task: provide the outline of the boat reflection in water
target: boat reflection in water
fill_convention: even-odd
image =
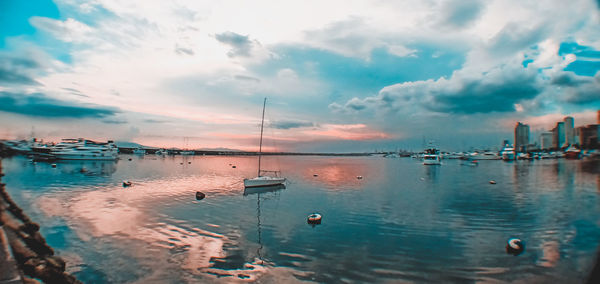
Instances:
[[[258,237],[257,241],[259,245],[257,249],[257,255],[260,261],[260,265],[264,264],[262,253],[263,246],[261,232],[261,209],[260,211],[261,194],[273,193],[286,188],[284,184],[280,184],[272,186],[257,187],[245,188],[244,191],[244,196],[250,195],[255,193],[257,197],[257,208],[256,212],[257,216],[257,233]]]

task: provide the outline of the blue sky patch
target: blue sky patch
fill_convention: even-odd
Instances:
[[[29,19],[34,16],[39,16],[57,19],[61,16],[56,5],[50,0],[29,0],[27,1],[0,1],[0,49],[4,48],[6,38],[11,36],[28,35],[35,33],[35,28],[29,23]]]

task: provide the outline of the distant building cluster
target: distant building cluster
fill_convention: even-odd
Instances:
[[[525,152],[536,149],[543,150],[554,150],[566,148],[570,146],[574,146],[580,149],[598,149],[600,145],[599,141],[600,133],[600,110],[597,110],[597,123],[578,127],[575,127],[575,122],[573,117],[567,116],[561,121],[557,122],[554,128],[550,131],[542,132],[539,136],[540,145],[534,145],[530,144],[530,130],[528,125],[518,122],[515,127],[515,150],[519,152]]]

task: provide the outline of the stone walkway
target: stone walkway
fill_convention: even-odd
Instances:
[[[20,273],[17,269],[16,262],[12,254],[4,228],[0,225],[0,284],[10,284],[23,283]]]

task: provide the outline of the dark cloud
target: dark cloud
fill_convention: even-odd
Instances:
[[[448,27],[459,28],[463,28],[474,22],[476,20],[481,16],[484,6],[482,1],[476,0],[455,0],[453,1],[446,2],[442,9],[443,13],[440,23],[443,26]]]
[[[380,110],[407,113],[422,113],[426,112],[460,114],[470,114],[496,112],[510,112],[515,110],[515,104],[534,98],[543,91],[536,80],[536,71],[530,71],[524,68],[519,69],[503,67],[499,67],[477,75],[457,72],[449,79],[442,78],[437,80],[433,80],[410,82],[389,86],[381,90],[377,96],[373,96],[362,99],[354,98],[343,105],[331,104],[329,109],[342,112],[351,112],[362,111],[368,108],[376,108]]]
[[[569,73],[571,72],[565,72],[565,74],[571,74],[567,75],[575,79],[570,80],[576,80],[576,83],[569,85],[564,85],[566,87],[561,94],[563,95],[562,98],[565,101],[572,104],[581,105],[596,103],[597,106],[600,106],[600,73],[594,77],[580,76],[576,76]]]
[[[250,56],[253,46],[256,42],[251,41],[248,36],[241,35],[233,32],[228,31],[223,33],[214,35],[218,41],[231,47],[232,48],[228,53],[228,57],[244,56],[246,57]]]
[[[193,50],[188,48],[180,47],[182,46],[177,45],[175,49],[175,52],[180,55],[189,55],[191,56],[195,54]]]
[[[433,97],[433,103],[423,105],[427,108],[433,111],[447,113],[462,113],[466,114],[496,112],[507,112],[514,111],[514,105],[520,101],[534,98],[541,92],[541,88],[538,87],[533,77],[512,77],[504,81],[496,82],[483,82],[476,80],[464,83],[462,87],[456,90],[441,91]]]
[[[67,91],[71,94],[76,96],[85,97],[89,98],[89,96],[82,93],[78,90],[73,88],[61,88],[66,91]]]
[[[106,119],[102,120],[103,123],[112,124],[124,124],[128,123],[128,121],[124,119]]]
[[[148,123],[158,123],[156,124],[164,123],[168,123],[172,121],[167,120],[151,119],[144,119],[143,122]]]
[[[260,79],[254,77],[243,75],[235,75],[234,78],[238,80],[247,81],[261,82],[260,81]]]
[[[574,87],[589,82],[589,80],[580,77],[571,72],[561,72],[561,73],[554,76],[550,79],[551,84],[559,86],[563,86]]]
[[[25,85],[42,85],[33,79],[29,74],[31,70],[41,67],[36,61],[26,58],[13,57],[5,56],[0,56],[0,83],[8,84]]]
[[[306,121],[283,120],[282,120],[278,121],[274,121],[270,123],[270,127],[280,129],[287,129],[305,127],[310,127],[314,126],[314,123]]]
[[[64,101],[52,98],[40,93],[28,94],[21,94],[5,92],[0,92],[0,111],[8,112],[31,116],[54,118],[103,118],[111,116],[119,112],[117,109],[90,104],[83,104]]]
[[[491,39],[489,49],[495,56],[502,55],[512,54],[517,51],[532,47],[546,38],[550,29],[550,27],[546,25],[541,25],[529,28],[515,23],[509,23]]]

